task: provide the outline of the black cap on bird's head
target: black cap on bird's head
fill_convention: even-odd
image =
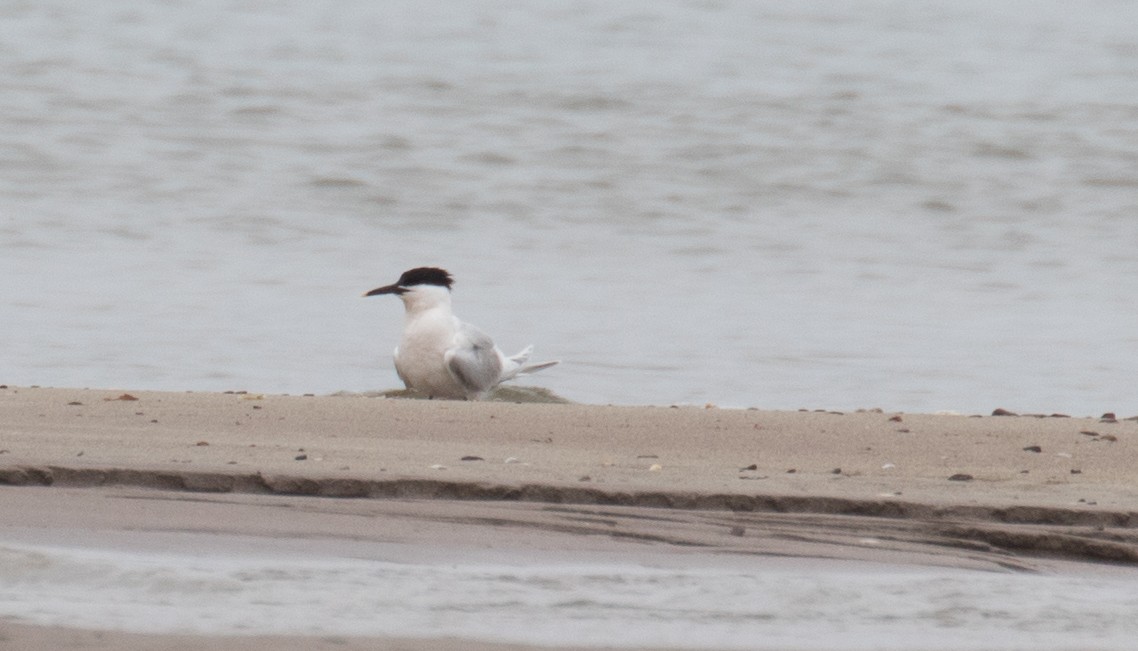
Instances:
[[[449,290],[453,282],[451,275],[444,269],[433,267],[419,267],[404,272],[395,284],[385,286],[374,289],[364,294],[364,296],[372,296],[386,294],[400,295],[408,291],[412,286],[429,285],[443,287]]]

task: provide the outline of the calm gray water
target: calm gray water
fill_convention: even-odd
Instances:
[[[499,551],[409,562],[399,545],[370,545],[346,555],[329,554],[314,540],[314,551],[285,553],[270,541],[228,539],[198,541],[182,533],[180,549],[164,552],[0,543],[0,614],[32,623],[157,633],[351,635],[464,638],[537,645],[574,645],[609,648],[868,650],[1132,649],[1138,632],[1138,601],[1133,572],[1072,574],[1002,573],[926,567],[891,567],[874,564],[687,554],[680,559],[639,549],[618,555],[580,552],[569,555],[530,552],[514,558]],[[219,544],[234,545],[244,551],[218,553]]]
[[[359,297],[414,265],[441,264],[457,275],[456,311],[493,334],[508,353],[534,342],[537,356],[565,362],[531,381],[583,402],[980,411],[1138,412],[1132,376],[1138,360],[1138,6],[1131,2],[835,2],[341,1],[9,2],[0,11],[0,383],[301,393],[398,387],[390,358],[402,322],[399,301]]]

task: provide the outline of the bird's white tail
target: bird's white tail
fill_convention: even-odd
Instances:
[[[501,381],[506,381],[521,375],[531,374],[559,364],[559,360],[531,364],[527,364],[534,347],[530,345],[520,352],[513,356],[507,358],[502,370]]]

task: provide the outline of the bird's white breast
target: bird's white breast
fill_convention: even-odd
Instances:
[[[450,311],[441,307],[408,313],[403,334],[395,359],[396,370],[409,387],[422,393],[441,398],[465,398],[466,394],[447,369],[444,360],[445,351],[452,346],[460,324]]]

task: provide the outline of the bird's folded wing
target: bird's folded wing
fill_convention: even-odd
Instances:
[[[499,381],[502,370],[501,357],[490,337],[473,326],[464,323],[455,335],[453,345],[445,352],[444,359],[448,370],[459,384],[472,393],[484,392],[494,387]]]

